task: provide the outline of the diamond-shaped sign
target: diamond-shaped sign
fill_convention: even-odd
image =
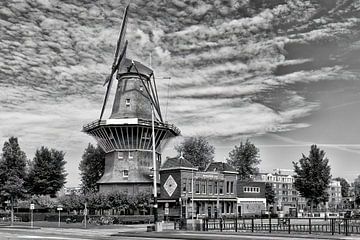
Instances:
[[[177,187],[177,184],[173,177],[170,175],[167,179],[164,185],[164,188],[170,197],[171,197]]]

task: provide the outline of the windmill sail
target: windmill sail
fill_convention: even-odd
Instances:
[[[112,83],[112,80],[113,76],[118,69],[125,58],[126,53],[127,41],[125,41],[125,37],[127,24],[128,13],[129,5],[128,5],[125,10],[123,19],[122,23],[119,37],[117,43],[114,60],[112,67],[111,73],[106,79],[104,83],[104,87],[107,83],[108,85],[107,90],[105,95],[103,104],[100,116],[100,120],[101,120],[104,112],[109,95]],[[121,54],[118,53],[121,51]]]

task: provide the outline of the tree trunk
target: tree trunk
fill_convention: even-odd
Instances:
[[[13,197],[11,197],[11,226],[13,226],[14,222],[14,208]]]

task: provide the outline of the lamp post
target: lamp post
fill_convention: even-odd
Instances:
[[[156,152],[155,139],[154,120],[154,108],[153,104],[151,104],[152,118],[152,143],[153,161],[153,168],[154,172],[153,181],[153,185],[154,191],[153,189],[154,201],[153,209],[154,219],[154,223],[156,224],[158,220],[158,214],[157,196],[157,169]]]
[[[195,226],[194,221],[194,177],[193,168],[192,171],[192,200],[191,198],[192,204],[192,215],[191,213],[192,219],[192,229],[193,231],[195,227],[193,226]]]

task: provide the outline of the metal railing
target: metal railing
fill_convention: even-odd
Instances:
[[[235,231],[268,232],[270,233],[275,232],[285,232],[290,233],[294,232],[301,233],[310,233],[308,234],[316,233],[343,234],[347,236],[351,234],[360,234],[360,220],[352,219],[326,218],[328,219],[310,218],[278,218],[274,219],[270,218],[242,218],[236,219],[203,219],[201,225],[202,225],[201,230],[206,231]]]

